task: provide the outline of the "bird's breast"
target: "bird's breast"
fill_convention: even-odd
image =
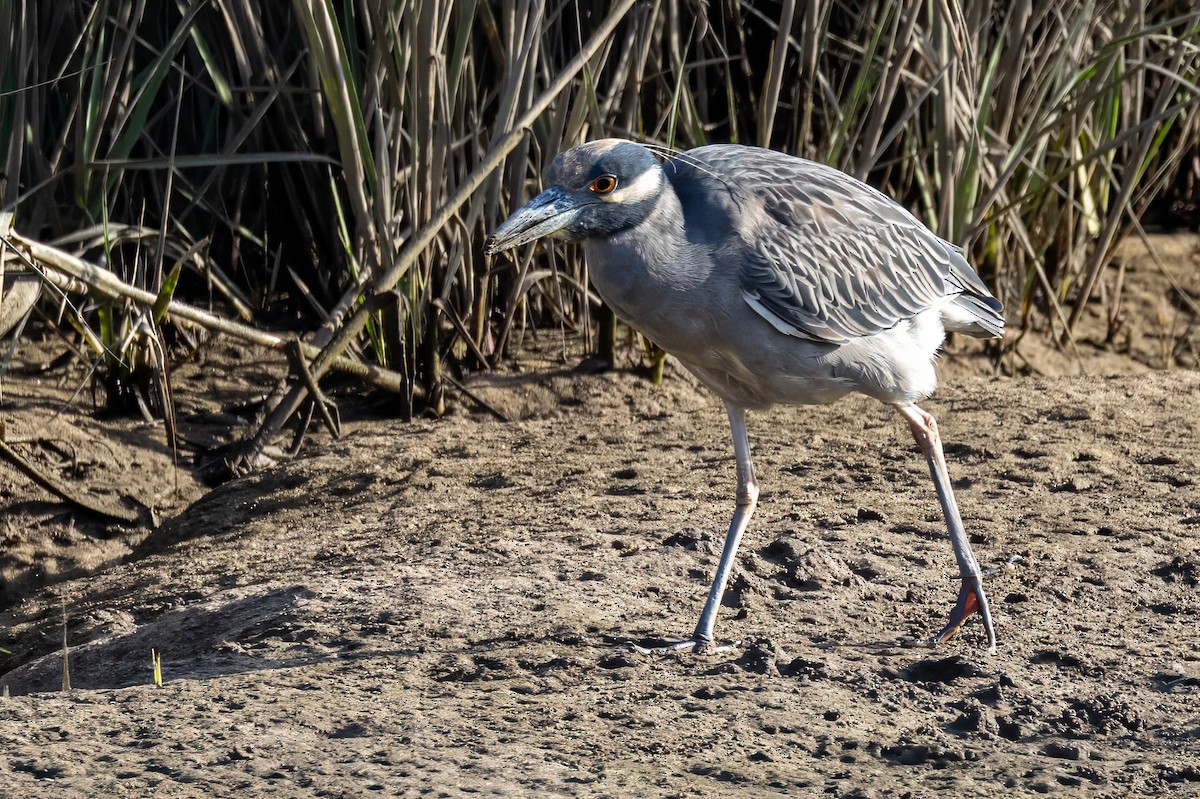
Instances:
[[[711,266],[680,247],[667,247],[645,237],[624,239],[618,236],[608,240],[585,243],[585,254],[592,283],[604,301],[625,321],[665,349],[678,355],[697,348],[699,342],[710,340],[728,325],[732,299],[737,298],[732,286],[722,286]]]

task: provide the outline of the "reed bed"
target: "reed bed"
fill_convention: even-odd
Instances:
[[[1200,143],[1200,10],[1191,2],[834,1],[825,3],[643,0],[634,3],[495,1],[294,0],[291,4],[227,0],[65,0],[55,3],[0,0],[0,200],[15,232],[109,270],[117,280],[159,299],[150,307],[104,293],[64,294],[62,281],[47,282],[33,322],[62,330],[64,344],[93,359],[110,398],[133,397],[137,369],[156,366],[187,336],[174,328],[169,303],[178,297],[265,328],[301,331],[320,348],[352,312],[363,318],[349,355],[395,372],[408,410],[439,410],[448,376],[492,366],[533,331],[566,328],[593,344],[604,318],[575,249],[526,249],[514,261],[487,262],[481,252],[486,233],[537,189],[543,165],[563,147],[613,134],[680,149],[725,140],[771,147],[835,165],[904,201],[943,236],[964,246],[1008,309],[1010,325],[1067,341],[1089,302],[1101,302],[1113,337],[1120,330],[1121,271],[1110,265],[1115,247],[1149,218],[1193,208]],[[493,148],[614,12],[620,22],[581,71],[557,90],[499,170],[480,172]],[[419,249],[400,257],[429,223],[445,217]],[[479,182],[460,205],[454,195]]]

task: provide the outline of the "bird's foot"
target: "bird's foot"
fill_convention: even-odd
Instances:
[[[694,637],[689,639],[674,641],[666,641],[653,646],[643,646],[632,644],[633,648],[642,655],[661,654],[675,652],[690,652],[694,654],[714,654],[729,651],[736,649],[742,645],[740,641],[724,644],[717,644],[710,639]]]
[[[970,615],[979,612],[984,625],[988,643],[987,652],[995,652],[996,648],[995,636],[990,613],[980,577],[964,577],[957,601],[944,628],[935,636],[924,639],[909,639],[904,642],[905,646],[920,648],[935,648],[949,640],[957,633]]]

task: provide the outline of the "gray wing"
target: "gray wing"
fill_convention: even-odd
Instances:
[[[739,234],[739,279],[745,300],[782,333],[835,343],[884,331],[952,296],[961,295],[972,315],[998,316],[999,305],[963,257],[960,250],[932,233],[905,209],[870,186],[827,166],[768,150],[730,145],[715,145],[692,150],[676,157],[697,180],[724,185],[738,208],[733,220]]]

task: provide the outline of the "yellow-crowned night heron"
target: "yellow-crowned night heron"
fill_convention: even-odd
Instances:
[[[956,247],[935,235],[902,207],[872,187],[829,167],[769,150],[733,145],[712,145],[676,154],[661,163],[649,148],[632,142],[607,138],[559,153],[546,171],[546,189],[502,224],[485,245],[489,255],[546,236],[583,242],[592,283],[619,316],[672,355],[724,401],[732,429],[738,481],[737,505],[707,602],[692,637],[668,648],[712,648],[715,621],[736,552],[759,496],[747,436],[744,412],[781,404],[825,404],[856,391],[893,405],[905,419],[927,460],[946,520],[963,585],[947,624],[927,645],[948,641],[972,612],[981,614],[990,650],[996,641],[981,574],[957,510],[934,417],[915,405],[936,389],[935,356],[948,330],[983,338],[1001,337],[1005,324],[1000,305]]]

